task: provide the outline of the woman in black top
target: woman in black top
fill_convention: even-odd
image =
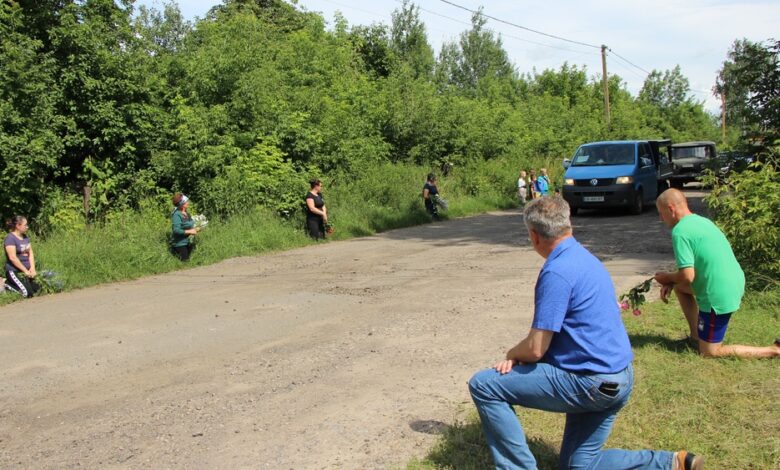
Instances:
[[[306,222],[308,231],[310,236],[315,239],[325,239],[325,225],[328,221],[327,212],[321,192],[322,182],[318,179],[310,180],[310,190],[306,195],[305,199],[306,205]]]
[[[427,177],[427,181],[424,185],[422,194],[426,210],[434,220],[439,220],[435,199],[436,195],[438,195],[438,189],[436,183],[437,180],[435,174],[429,173]]]

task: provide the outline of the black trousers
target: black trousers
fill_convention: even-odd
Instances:
[[[311,238],[316,239],[325,239],[324,228],[324,223],[322,218],[307,218],[306,222],[307,224],[307,229]]]
[[[426,210],[432,218],[434,220],[439,220],[438,211],[436,205],[435,205],[429,200],[425,200],[425,206]]]
[[[40,289],[40,286],[35,281],[9,269],[6,272],[7,287],[19,293],[24,297],[31,297],[37,293]]]
[[[172,250],[173,254],[182,261],[188,261],[190,257],[191,252],[194,250],[194,246],[191,244],[185,245],[187,246],[173,247]]]

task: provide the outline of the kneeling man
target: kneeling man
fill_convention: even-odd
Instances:
[[[536,469],[536,461],[529,449],[523,429],[512,407],[516,405],[566,414],[566,422],[560,454],[559,468],[660,469],[701,469],[702,458],[683,451],[676,452],[648,450],[633,451],[602,448],[609,435],[618,411],[628,402],[633,386],[632,353],[628,337],[622,322],[611,277],[599,260],[573,238],[568,205],[560,196],[532,200],[524,210],[525,222],[534,250],[546,260],[536,282],[534,316],[531,328],[526,337],[507,352],[505,359],[473,376],[469,384],[496,467],[502,469]]]
[[[670,293],[674,291],[690,328],[690,338],[697,343],[699,353],[706,357],[736,356],[746,358],[768,358],[780,356],[780,338],[773,345],[762,347],[739,345],[724,345],[723,341],[729,321],[740,305],[745,285],[745,276],[725,235],[713,222],[690,211],[685,195],[679,190],[671,189],[664,192],[656,201],[660,218],[671,230],[673,248],[678,271],[656,273],[655,278],[661,285],[661,298],[666,302]]]

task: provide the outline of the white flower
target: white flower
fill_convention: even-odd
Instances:
[[[448,202],[444,199],[438,194],[434,194],[434,203],[439,206],[442,210],[446,211],[448,208]]]
[[[205,215],[201,214],[199,214],[192,216],[196,229],[197,228],[201,228],[205,227],[208,223],[208,221]]]

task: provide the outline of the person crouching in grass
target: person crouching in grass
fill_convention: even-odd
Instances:
[[[189,235],[196,235],[200,229],[195,227],[195,223],[191,216],[187,210],[189,206],[189,198],[181,193],[177,193],[172,199],[173,204],[175,208],[171,215],[172,225],[172,234],[171,247],[174,255],[182,261],[188,261],[194,248]]]
[[[10,219],[6,223],[9,232],[4,241],[6,257],[5,271],[6,271],[7,288],[19,293],[24,297],[31,297],[39,291],[41,287],[34,281],[37,275],[33,250],[27,234],[29,227],[26,217],[18,215]]]

